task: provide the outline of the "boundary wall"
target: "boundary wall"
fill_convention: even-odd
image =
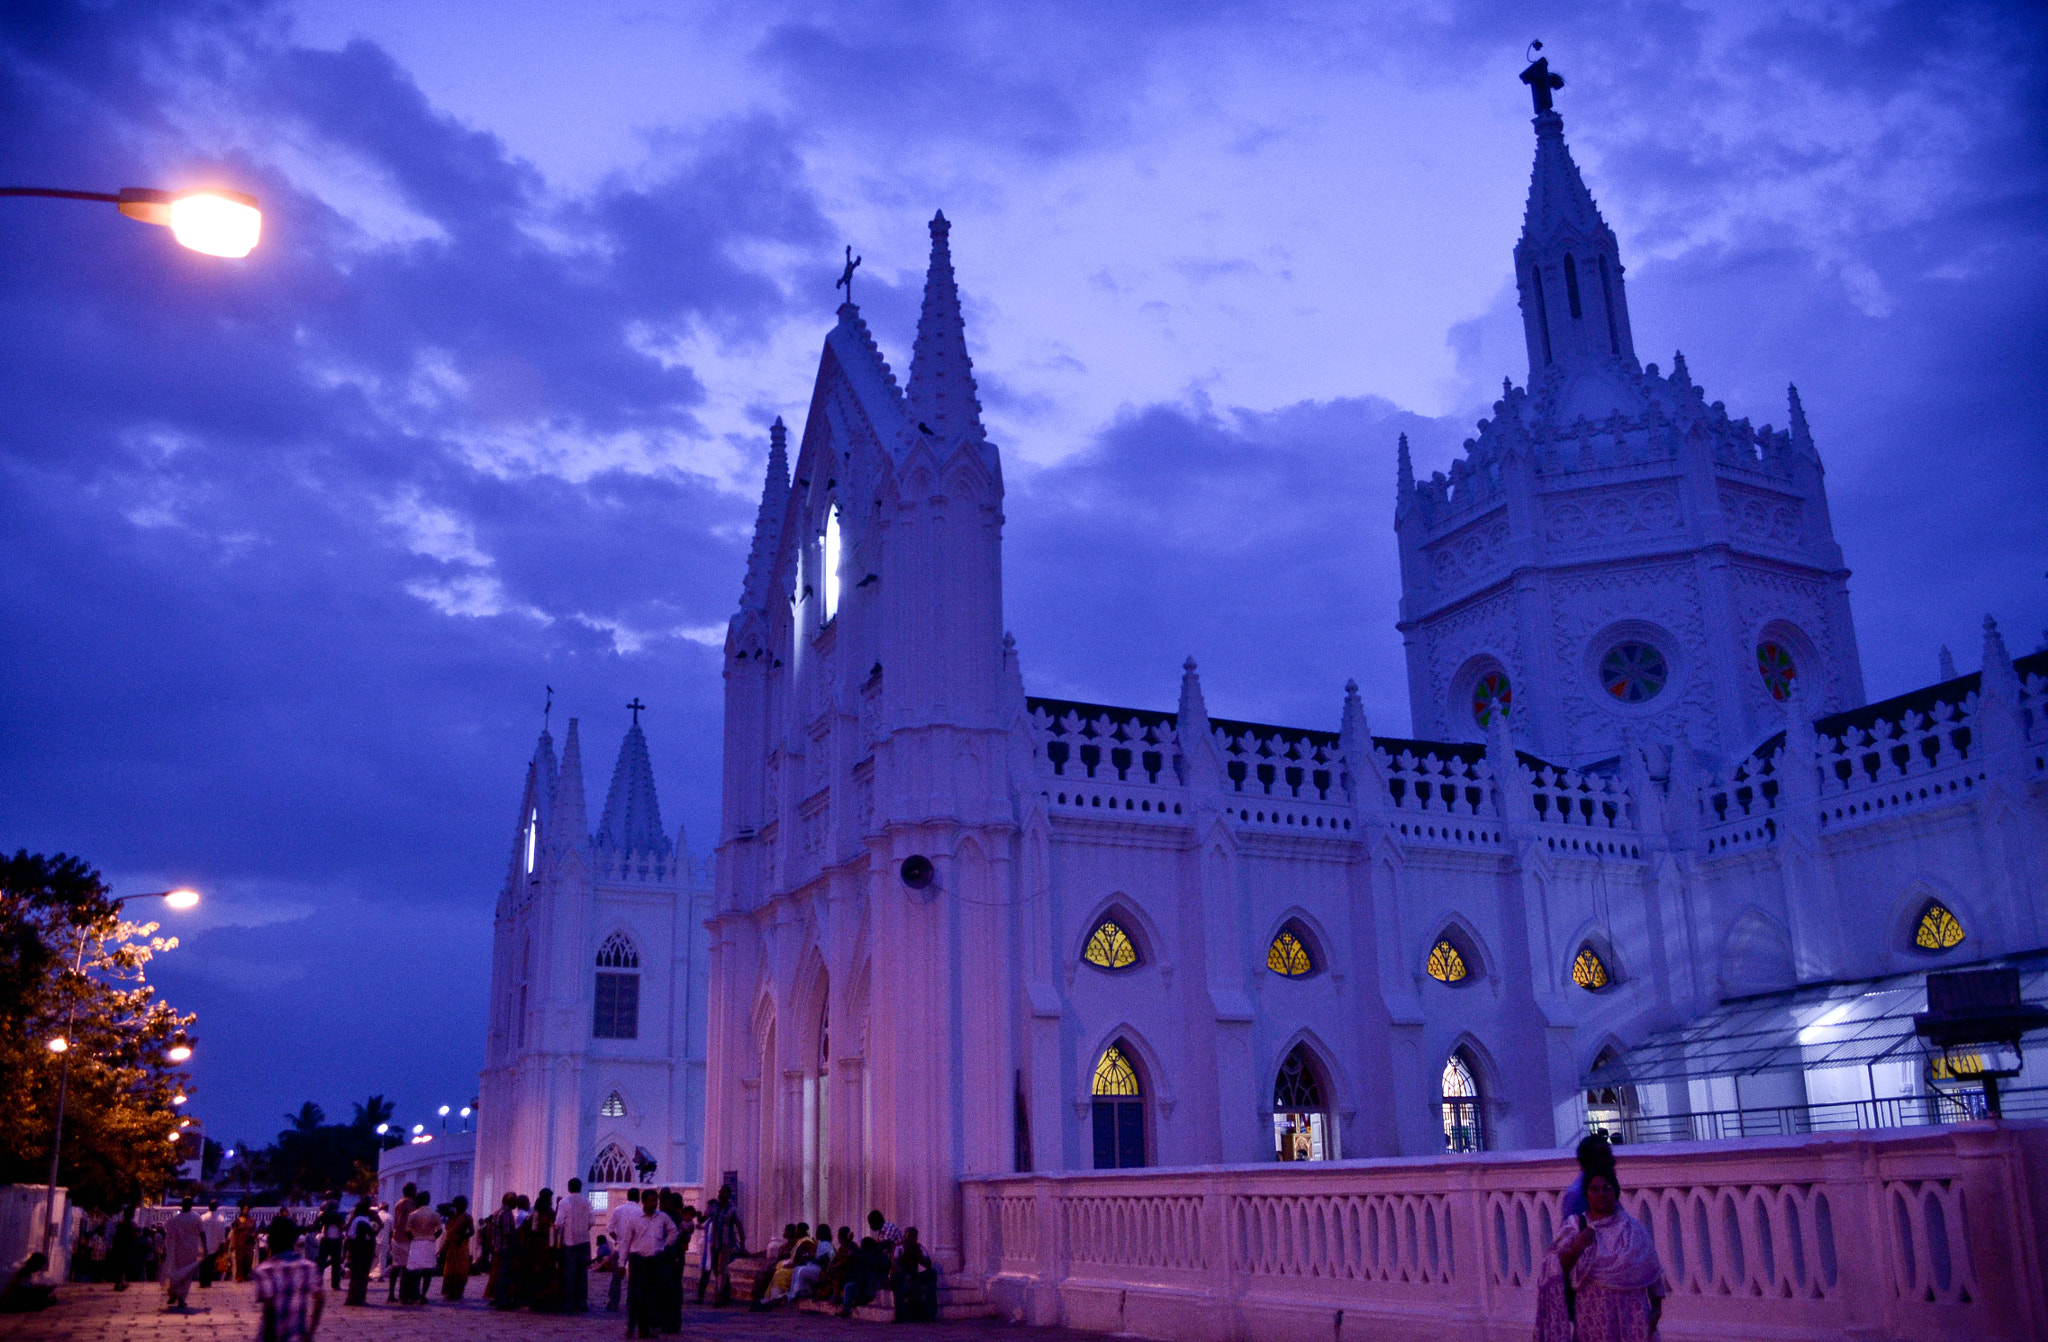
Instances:
[[[1010,1320],[1178,1342],[1361,1342],[1368,1339],[1527,1339],[1533,1325],[1537,1279],[1575,1163],[1568,1154],[1508,1153],[1446,1158],[971,1177],[962,1180],[966,1235],[964,1281],[983,1281],[996,1311]],[[1660,1335],[1669,1339],[1881,1338],[2001,1342],[2048,1337],[2048,1292],[2041,1235],[2048,1227],[2048,1124],[1978,1123],[1943,1129],[1630,1148],[1618,1152],[1625,1207],[1652,1230],[1671,1286]]]

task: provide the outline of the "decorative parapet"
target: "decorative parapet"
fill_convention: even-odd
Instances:
[[[1200,1336],[1226,1342],[1285,1335],[1489,1338],[1527,1334],[1548,1244],[1562,1223],[1561,1193],[1578,1170],[1568,1155],[1541,1152],[1394,1160],[969,1177],[963,1180],[963,1281],[980,1286],[1009,1320],[1158,1339]],[[1951,1129],[1631,1147],[1619,1154],[1625,1208],[1651,1232],[1669,1285],[1663,1321],[1673,1335],[1701,1339],[1886,1337],[2011,1342],[2048,1335],[2048,1313],[2031,1192],[2048,1174],[2048,1133],[2020,1125],[1971,1125]]]
[[[1980,711],[1981,673],[1970,673],[1907,694],[1815,720],[1815,769],[1821,831],[1847,829],[1902,812],[1949,804],[1972,795],[1986,780],[1985,763],[1973,751],[1973,723]],[[1707,855],[1714,856],[1773,843],[1785,819],[1779,810],[1780,773],[1787,765],[1782,731],[1699,789],[1697,804]],[[2030,779],[2048,778],[2048,653],[2037,653],[2012,662],[2018,687],[2017,721],[2023,770]]]
[[[1371,737],[1376,769],[1352,770],[1338,733],[1212,718],[1212,735],[1223,766],[1224,811],[1242,822],[1349,832],[1352,824],[1323,813],[1348,806],[1345,778],[1376,775],[1384,780],[1390,821],[1400,836],[1431,842],[1498,845],[1505,842],[1502,802],[1484,746],[1383,737]],[[1176,714],[1032,697],[1027,702],[1045,796],[1058,807],[1135,811],[1142,815],[1181,815],[1185,804],[1148,795],[1164,788],[1184,796],[1187,786],[1177,762],[1180,745]],[[1534,812],[1527,819],[1554,849],[1640,856],[1634,808],[1624,787],[1614,777],[1582,773],[1518,752],[1517,763]],[[1597,844],[1569,832],[1587,829],[1620,836]]]
[[[681,855],[674,851],[635,850],[631,851],[613,849],[602,845],[593,847],[592,856],[593,881],[610,884],[630,884],[654,886],[676,886],[683,882]]]

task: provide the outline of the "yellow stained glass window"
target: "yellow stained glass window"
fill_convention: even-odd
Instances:
[[[1581,948],[1572,966],[1572,977],[1575,984],[1589,991],[1597,991],[1608,986],[1611,980],[1606,966],[1595,950],[1589,945]]]
[[[1468,968],[1460,951],[1448,938],[1439,940],[1430,952],[1426,968],[1430,977],[1445,983],[1454,983],[1464,980],[1468,975]]]
[[[1951,911],[1938,901],[1929,901],[1919,919],[1914,943],[1920,948],[1930,950],[1946,950],[1964,942],[1966,933]]]
[[[1304,942],[1290,929],[1283,929],[1274,939],[1269,948],[1267,966],[1271,971],[1284,976],[1297,977],[1309,975],[1314,969],[1313,961]]]
[[[1125,930],[1113,920],[1104,920],[1094,931],[1084,951],[1084,959],[1090,964],[1107,969],[1122,969],[1136,964],[1139,959],[1134,943]]]
[[[1099,1096],[1133,1097],[1141,1095],[1141,1086],[1135,1070],[1118,1045],[1112,1045],[1105,1050],[1096,1067],[1092,1085],[1092,1095]]]

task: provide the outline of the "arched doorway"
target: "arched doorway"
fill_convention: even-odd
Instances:
[[[824,1218],[830,1208],[831,1120],[830,1060],[831,1056],[829,1004],[821,1005],[816,1038],[817,1048],[802,1081],[803,1123],[803,1195],[801,1202],[805,1219],[815,1222]]]
[[[1586,1093],[1586,1122],[1589,1133],[1606,1133],[1611,1142],[1625,1142],[1628,1138],[1628,1126],[1635,1113],[1633,1088],[1625,1085],[1608,1085],[1589,1088]],[[1594,1073],[1618,1060],[1620,1055],[1611,1046],[1603,1049],[1596,1059],[1593,1068]]]
[[[1463,1048],[1449,1054],[1441,1074],[1441,1108],[1446,1150],[1450,1152],[1477,1152],[1485,1149],[1485,1135],[1483,1123],[1483,1099],[1476,1069]]]
[[[1146,1163],[1146,1121],[1143,1085],[1128,1042],[1120,1038],[1104,1050],[1097,1063],[1092,1080],[1093,1153],[1095,1169],[1143,1167]]]
[[[1335,1159],[1336,1151],[1323,1072],[1305,1043],[1297,1043],[1284,1058],[1275,1080],[1273,1108],[1273,1130],[1277,1158],[1282,1161]]]

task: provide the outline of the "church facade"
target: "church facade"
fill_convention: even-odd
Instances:
[[[664,831],[637,699],[595,832],[588,824],[578,721],[571,718],[558,764],[551,732],[543,731],[527,770],[507,871],[496,907],[485,1067],[481,1075],[473,1199],[490,1208],[504,1192],[563,1191],[571,1176],[602,1192],[621,1186],[693,1184],[702,1162],[710,881],[702,863],[693,862],[682,832]]]
[[[1131,708],[1033,697],[1002,607],[1002,459],[981,421],[944,216],[932,220],[930,264],[907,383],[900,386],[850,300],[824,342],[808,413],[795,442],[777,421],[740,604],[726,641],[723,806],[702,960],[689,948],[696,888],[667,839],[614,814],[586,841],[579,788],[542,738],[500,915],[480,1166],[520,1189],[587,1167],[604,1142],[642,1145],[693,1183],[694,1102],[702,1104],[702,1182],[734,1182],[750,1230],[799,1219],[844,1224],[878,1206],[956,1267],[963,1234],[958,1178],[975,1174],[1553,1148],[1630,1115],[1842,1099],[1855,1087],[1925,1085],[1911,1067],[1607,1085],[1631,1047],[1734,999],[2011,955],[2048,946],[2048,655],[2013,659],[1988,620],[1979,670],[1866,704],[1844,559],[1833,537],[1820,456],[1795,390],[1781,430],[1731,417],[1675,358],[1668,371],[1636,359],[1621,253],[1570,155],[1544,91],[1525,229],[1514,254],[1530,362],[1446,473],[1415,479],[1405,442],[1394,447],[1412,738],[1375,734],[1354,686],[1333,687],[1326,723],[1289,727],[1217,716],[1191,659],[1176,704]],[[595,1040],[604,949],[615,930],[666,967],[669,1037],[689,1040],[687,977],[707,971],[701,1091],[688,1052]],[[605,1096],[637,1079],[668,1103],[669,1136],[605,1123]]]

